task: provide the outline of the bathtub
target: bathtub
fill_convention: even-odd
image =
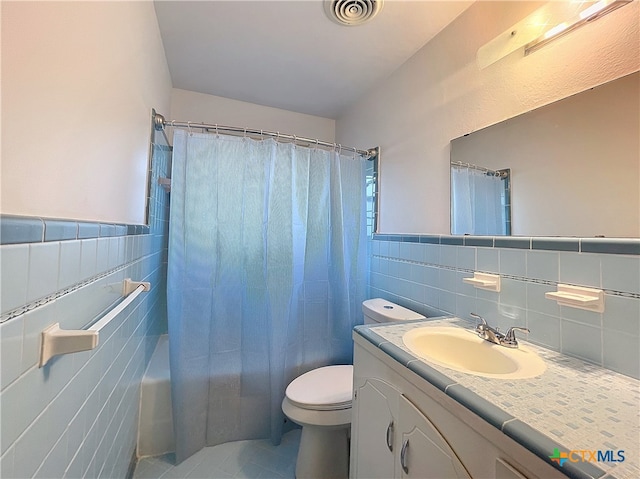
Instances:
[[[169,346],[168,335],[162,335],[159,339],[142,380],[140,398],[137,450],[137,457],[157,456],[175,451],[173,428],[169,363]]]

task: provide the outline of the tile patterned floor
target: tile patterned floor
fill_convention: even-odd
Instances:
[[[299,444],[300,428],[284,434],[280,446],[273,446],[269,440],[255,440],[231,442],[216,446],[205,448],[175,467],[173,453],[158,457],[140,459],[137,464],[132,479],[225,479],[229,478],[244,479],[295,479],[295,463]]]

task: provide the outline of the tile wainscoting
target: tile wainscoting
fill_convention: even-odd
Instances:
[[[169,197],[157,184],[157,177],[168,175],[169,151],[154,146],[149,205],[149,225],[127,225],[4,215],[0,217],[0,404],[0,478],[51,477],[126,477],[131,470],[137,435],[140,382],[159,336],[166,332],[166,275]],[[122,283],[125,278],[151,282],[151,291],[142,294],[101,331],[97,349],[54,357],[42,368],[38,367],[41,330],[57,322],[64,329],[83,329],[122,300]]]
[[[375,234],[371,242],[369,297],[382,297],[429,316],[452,314],[472,322],[471,311],[481,315],[491,324],[504,330],[515,325],[528,327],[531,331],[527,340],[562,353],[579,358],[635,378],[640,378],[640,239],[491,237]],[[600,313],[560,305],[546,298],[544,293],[554,291],[559,283],[602,289],[605,293],[605,311]],[[502,288],[499,293],[478,289],[463,282],[463,278],[472,277],[474,270],[501,275]]]

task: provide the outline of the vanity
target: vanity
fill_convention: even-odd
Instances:
[[[480,374],[464,372],[465,366],[453,369],[440,361],[429,361],[415,353],[421,342],[439,332],[450,331],[466,340],[476,336],[467,322],[456,318],[437,318],[427,320],[358,327],[354,329],[354,394],[352,416],[350,478],[493,478],[500,479],[601,478],[640,478],[639,458],[640,426],[640,381],[520,340],[522,351],[515,354],[536,356],[545,365],[534,364],[521,378],[511,370],[491,370]],[[446,349],[457,347],[447,337],[441,354],[446,357]],[[468,367],[473,368],[474,356],[471,352]]]

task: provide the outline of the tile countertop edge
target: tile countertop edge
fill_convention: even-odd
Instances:
[[[548,451],[552,451],[556,448],[567,450],[562,445],[535,429],[520,421],[485,399],[434,369],[424,362],[410,355],[376,333],[369,326],[361,325],[354,328],[354,332],[427,381],[456,401],[501,431],[541,459],[572,479],[597,479],[605,475],[605,471],[588,462],[565,462],[563,466],[551,460]]]

